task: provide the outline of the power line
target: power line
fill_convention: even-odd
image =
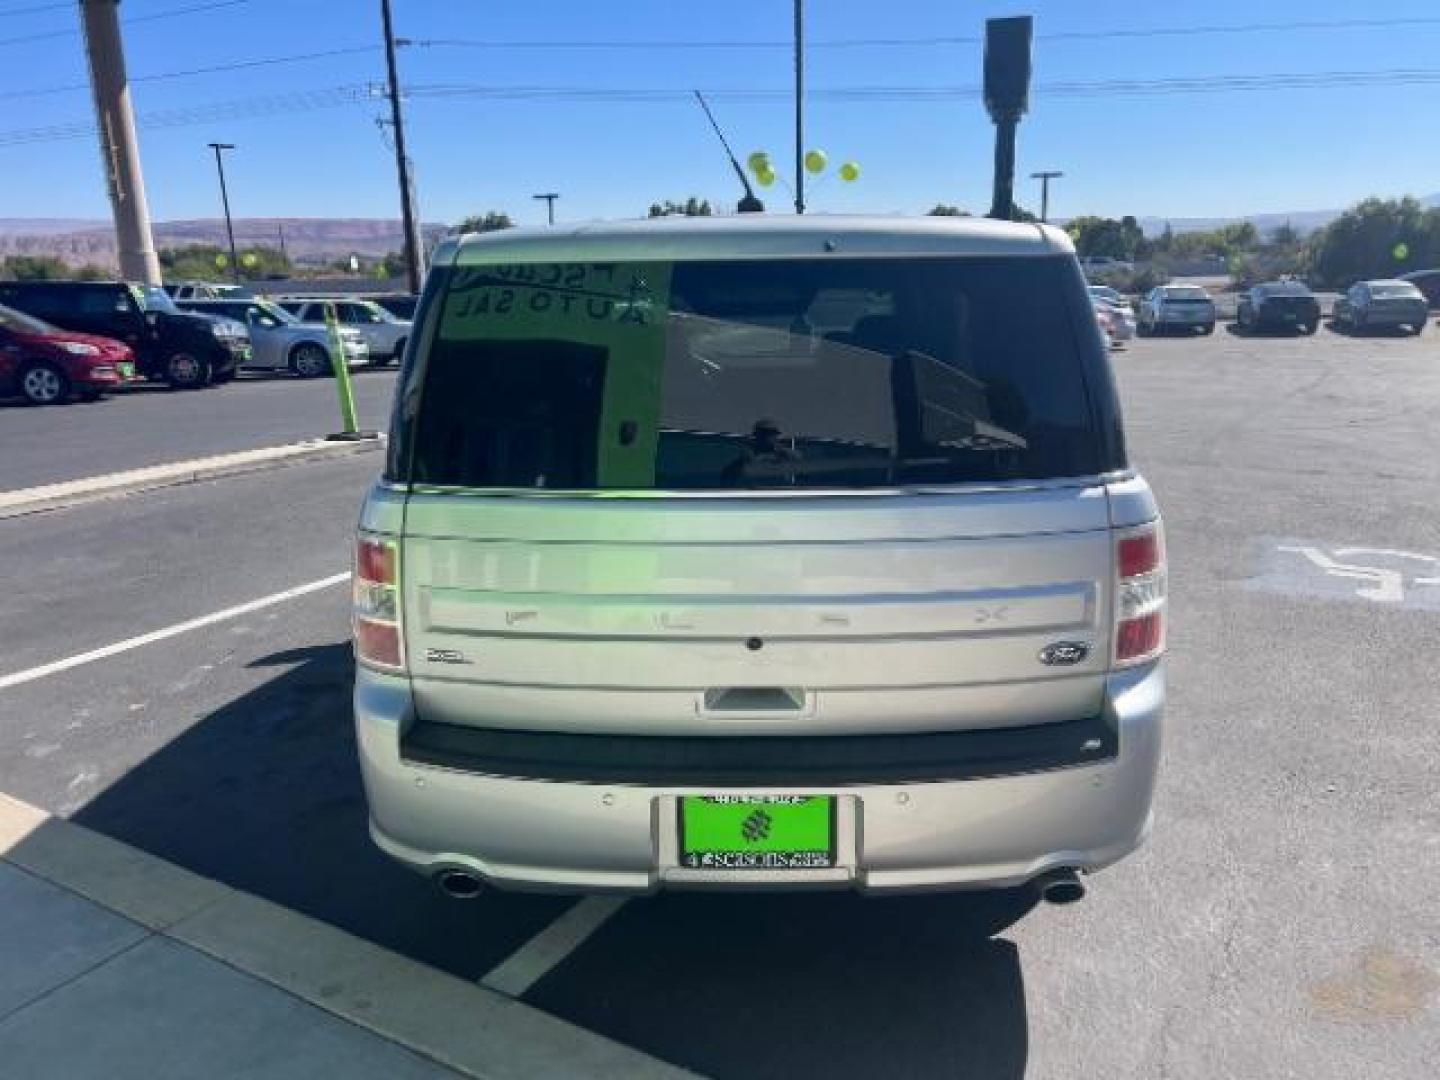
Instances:
[[[26,15],[62,9],[73,9],[75,5],[73,0],[65,0],[65,2],[58,2],[0,11],[0,18],[14,16]]]
[[[1150,28],[1124,28],[1060,32],[1036,35],[1036,41],[1078,41],[1299,31],[1304,30],[1345,30],[1440,26],[1440,17],[1328,20],[1306,20]],[[416,39],[413,44],[420,47],[448,47],[482,49],[555,50],[709,50],[791,49],[792,40],[700,40],[646,41],[622,40],[592,41],[516,40],[501,41],[454,38]],[[889,48],[974,45],[983,43],[983,36],[926,36],[922,37],[821,39],[806,42],[809,49]]]
[[[1205,25],[1201,26],[1064,32],[1039,36],[1039,40],[1076,41],[1283,31],[1310,29],[1319,30],[1421,26],[1440,26],[1440,16],[1384,19],[1326,20]],[[438,38],[411,40],[411,46],[487,49],[751,49],[792,48],[791,41],[679,41],[675,42],[495,41]],[[258,59],[131,77],[131,82],[158,81],[379,51],[379,46],[365,45]],[[981,44],[982,37],[941,37],[838,39],[810,41],[807,48],[903,47]],[[0,101],[88,90],[86,82],[0,92]],[[170,17],[249,2],[245,0],[220,0],[128,20],[126,24]],[[59,30],[25,37],[0,40],[0,45],[71,35],[71,30]],[[72,7],[72,2],[36,6],[1,15]]]
[[[236,6],[250,2],[250,0],[210,0],[210,2],[139,16],[123,20],[125,27],[212,10]],[[4,46],[58,38],[75,36],[78,32],[75,27],[3,39],[0,39],[0,46]],[[55,6],[72,6],[68,4]],[[30,10],[42,10],[38,8]]]
[[[248,60],[197,68],[130,77],[130,83],[162,81],[200,75],[325,59],[346,55],[379,52],[381,47],[377,45],[363,45],[289,55]],[[51,95],[64,92],[90,90],[89,83],[76,83],[59,86],[0,92],[0,100]]]
[[[369,86],[357,84],[249,98],[142,114],[139,118],[141,126],[150,129],[179,127],[225,120],[251,119],[374,101],[374,95]],[[66,123],[0,132],[0,146],[27,144],[93,136],[95,129],[91,121]]]
[[[1037,97],[1081,97],[1170,96],[1215,93],[1372,86],[1440,84],[1440,67],[1359,71],[1297,72],[1142,80],[1062,81],[1037,84]],[[245,119],[356,104],[373,104],[381,96],[373,84],[353,84],[248,98],[143,114],[139,120],[145,128],[167,128],[224,120]],[[405,96],[417,98],[465,97],[504,101],[581,101],[597,103],[659,104],[691,101],[691,89],[554,86],[494,86],[475,84],[417,84],[405,87]],[[836,102],[905,102],[946,101],[978,97],[982,88],[977,84],[944,86],[845,86],[816,88],[808,94],[812,99]],[[0,146],[19,145],[93,135],[93,124],[87,121],[0,132]],[[707,97],[741,104],[790,101],[789,89],[731,89],[705,91]]]

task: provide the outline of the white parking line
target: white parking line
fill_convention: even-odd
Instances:
[[[625,904],[627,898],[619,896],[589,896],[579,902],[479,980],[483,986],[511,997],[519,998],[541,978],[565,959]]]
[[[7,689],[189,632],[244,615],[348,581],[352,575],[346,571],[242,604],[83,653],[33,668],[0,677],[0,690]]]

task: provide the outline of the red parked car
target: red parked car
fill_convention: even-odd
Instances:
[[[90,401],[136,378],[133,353],[126,344],[107,338],[64,330],[0,304],[0,397],[17,395],[36,405],[60,404],[75,396]]]

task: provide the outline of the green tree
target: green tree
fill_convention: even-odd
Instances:
[[[1267,240],[1267,247],[1277,250],[1287,250],[1299,247],[1303,239],[1298,231],[1289,220],[1272,230]]]
[[[1088,215],[1075,218],[1068,223],[1067,230],[1075,244],[1078,254],[1082,256],[1103,256],[1118,259],[1127,259],[1134,253],[1126,248],[1126,239],[1121,222],[1116,219]]]
[[[170,281],[193,279],[208,281],[230,278],[231,273],[229,249],[213,244],[193,244],[174,248],[161,248],[157,254],[163,276]],[[256,279],[271,276],[288,276],[292,268],[289,260],[277,248],[261,246],[239,247],[240,271],[241,279]]]
[[[972,216],[969,211],[964,210],[957,206],[948,204],[938,203],[927,212],[927,216],[968,217]]]
[[[70,276],[68,267],[60,258],[50,255],[38,255],[19,254],[9,256],[0,261],[0,278],[25,281],[65,279]]]
[[[86,263],[71,271],[68,276],[74,280],[83,281],[96,281],[112,279],[115,275],[115,271],[95,263]]]
[[[483,215],[474,215],[464,218],[457,227],[459,232],[464,233],[496,231],[513,227],[514,223],[507,213],[488,209]]]
[[[1344,286],[1361,279],[1393,276],[1411,270],[1433,266],[1440,258],[1440,209],[1428,209],[1412,196],[1397,200],[1366,199],[1326,226],[1313,240],[1313,271],[1320,284]]]
[[[683,216],[692,217],[713,215],[713,210],[709,201],[700,199],[691,195],[684,203],[678,203],[668,199],[661,203],[651,203],[647,214],[651,219],[666,216]]]

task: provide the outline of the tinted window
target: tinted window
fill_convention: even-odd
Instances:
[[[1407,283],[1380,283],[1369,286],[1370,291],[1375,298],[1408,298],[1413,299],[1420,298],[1421,294],[1416,287]]]
[[[56,287],[27,285],[7,287],[0,285],[0,301],[39,318],[53,320],[64,313],[66,306],[64,290]]]
[[[131,312],[130,302],[122,289],[107,287],[91,287],[87,286],[75,290],[71,297],[74,311],[78,314],[88,317],[109,316]]]
[[[1072,319],[1090,305],[1068,258],[1013,258],[476,266],[454,270],[430,354],[424,361],[410,478],[415,482],[476,487],[563,489],[858,488],[1091,475],[1106,468],[1082,373],[1088,353],[1099,353],[1093,318]]]
[[[1279,296],[1311,296],[1310,290],[1301,282],[1278,282],[1257,286],[1255,292],[1259,298]]]
[[[1204,301],[1209,299],[1208,293],[1200,287],[1176,287],[1165,289],[1161,295],[1162,299],[1169,301]]]

